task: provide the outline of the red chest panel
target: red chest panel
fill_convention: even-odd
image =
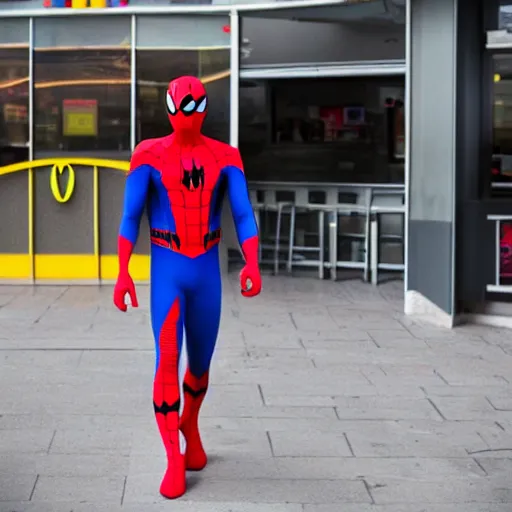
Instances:
[[[162,184],[167,193],[174,220],[176,232],[172,233],[155,229],[151,233],[151,239],[153,243],[171,248],[189,257],[198,257],[220,241],[220,230],[210,232],[210,217],[212,209],[212,201],[223,169],[229,166],[239,168],[243,173],[243,168],[239,153],[234,147],[203,136],[195,145],[185,147],[177,142],[172,135],[159,139],[152,139],[144,141],[139,145],[132,156],[131,165],[133,169],[141,165],[150,165],[160,173]]]
[[[209,229],[212,198],[221,174],[221,167],[215,153],[204,142],[190,148],[185,148],[173,142],[168,146],[162,148],[158,169],[161,174],[162,183],[167,191],[176,227],[175,239],[177,243],[172,243],[173,249],[189,257],[196,257],[203,253],[220,240],[220,233],[210,233]]]

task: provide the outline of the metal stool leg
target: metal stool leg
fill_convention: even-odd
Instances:
[[[295,231],[296,209],[293,205],[290,212],[290,222],[289,245],[288,256],[287,269],[288,273],[292,274],[293,258],[294,249]]]
[[[254,208],[255,217],[257,225],[260,242],[258,248],[258,259],[260,263],[262,260],[262,251],[263,239],[261,231],[261,219],[260,208],[258,208],[260,207]]]
[[[319,236],[319,279],[323,280],[324,278],[324,220],[325,212],[319,210],[318,214],[319,216],[318,220]]]
[[[370,254],[372,249],[370,238],[371,228],[371,216],[369,210],[365,217],[365,227],[364,250],[364,266],[363,277],[365,282],[369,281]]]
[[[279,257],[280,245],[281,223],[282,214],[283,206],[278,204],[277,214],[276,231],[276,237],[274,251],[274,272],[276,276],[279,272]]]
[[[378,213],[373,218],[371,222],[370,232],[371,234],[371,279],[372,285],[378,285],[378,273],[379,251],[379,224]]]
[[[337,277],[337,247],[338,239],[337,241],[338,231],[338,212],[334,211],[331,215],[331,218],[329,223],[330,241],[330,257],[331,269],[330,274],[331,280],[336,281]]]

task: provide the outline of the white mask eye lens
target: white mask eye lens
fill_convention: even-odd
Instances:
[[[201,102],[197,108],[197,112],[199,113],[203,113],[205,111],[207,103],[207,99],[205,97]]]
[[[192,101],[183,107],[183,111],[186,112],[191,112],[194,110],[195,106],[195,102],[193,101]]]
[[[168,111],[172,114],[175,114],[176,112],[176,108],[172,99],[169,93],[167,93],[166,98],[167,107]]]

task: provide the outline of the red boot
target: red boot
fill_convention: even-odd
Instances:
[[[180,446],[179,418],[180,402],[180,394],[179,390],[177,328],[179,317],[179,304],[177,300],[172,307],[162,327],[159,339],[159,360],[154,382],[153,396],[155,415],[158,426],[166,452],[168,464],[167,470],[161,483],[160,492],[166,498],[173,499],[182,496],[186,490],[185,456]]]
[[[186,491],[185,468],[185,458],[180,446],[180,434],[178,428],[178,416],[179,412],[169,412],[166,414],[159,412],[167,407],[165,401],[159,409],[155,404],[155,409],[158,427],[166,450],[167,458],[167,469],[160,486],[160,493],[165,497],[169,499],[174,499],[183,495]],[[172,405],[168,410],[173,409]],[[179,408],[179,401],[177,405]]]
[[[208,386],[208,371],[200,378],[195,377],[188,368],[185,376],[183,385],[184,395],[184,408],[180,423],[180,428],[186,440],[186,453],[185,455],[186,469],[192,471],[200,471],[207,465],[207,456],[204,450],[200,436],[198,425],[198,419],[200,408],[204,399]]]

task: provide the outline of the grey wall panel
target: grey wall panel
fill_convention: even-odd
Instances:
[[[99,169],[99,214],[100,236],[100,253],[105,255],[117,253],[117,242],[119,231],[119,227],[123,208],[124,188],[126,176],[123,172],[106,169]]]
[[[405,25],[390,23],[384,26],[372,25],[361,25],[350,23],[330,23],[304,22],[276,19],[252,18],[242,18],[242,35],[245,47],[250,48],[250,55],[245,59],[243,51],[240,66],[273,64],[327,62],[343,62],[405,59]]]
[[[123,172],[106,169],[99,169],[99,214],[100,236],[100,254],[107,255],[117,254],[117,243],[121,218],[123,210],[124,194],[126,176]],[[149,230],[147,217],[145,214],[141,222],[139,239],[135,249],[135,253],[140,254],[149,254]]]
[[[452,288],[453,278],[450,264],[452,247],[452,233],[453,225],[449,222],[411,220],[409,227],[410,231],[409,242],[409,260],[411,268],[409,270],[409,289],[418,291],[432,302],[448,313],[452,313]]]
[[[34,223],[35,235],[35,252],[39,254],[93,254],[94,250],[93,229],[93,176],[92,167],[73,166],[76,180],[74,191],[69,201],[65,203],[60,203],[56,201],[50,188],[50,182],[51,168],[38,168],[34,172],[35,219]],[[61,191],[64,192],[67,184],[67,171],[60,177]]]
[[[454,314],[454,240],[455,226],[456,124],[457,19],[457,0],[413,0],[411,4],[411,138],[410,142],[409,235],[407,262],[408,268],[408,290],[417,291],[450,315]]]
[[[229,16],[194,15],[153,15],[137,17],[137,48],[192,48],[230,45],[230,33],[223,30],[223,26],[230,26]]]
[[[412,86],[411,181],[411,201],[410,218],[416,220],[451,221],[453,216],[454,186],[455,122],[455,85],[456,51],[455,35],[456,25],[454,6],[455,0],[414,0],[412,4]]]
[[[20,44],[29,42],[29,18],[12,18],[10,19],[0,19],[0,44],[11,44],[15,43]]]
[[[12,0],[8,2],[0,2],[0,10],[11,10],[34,9],[40,9],[42,4],[41,0]]]
[[[90,46],[126,46],[130,44],[131,34],[131,21],[129,16],[104,16],[74,16],[76,17],[35,18],[34,44],[36,48],[47,47]]]
[[[23,171],[16,173],[0,176],[0,253],[11,253],[24,254],[28,253],[28,173]]]

